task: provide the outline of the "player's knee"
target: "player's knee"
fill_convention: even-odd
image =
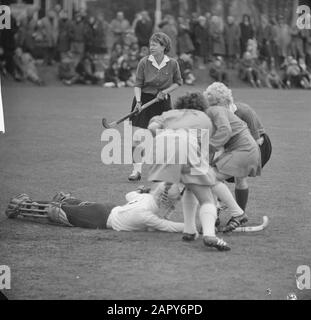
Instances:
[[[238,189],[248,189],[248,187],[247,178],[235,178],[235,188]]]

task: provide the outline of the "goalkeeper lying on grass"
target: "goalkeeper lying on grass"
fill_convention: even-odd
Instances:
[[[11,199],[5,214],[10,218],[14,218],[20,215],[26,217],[41,217],[46,218],[51,222],[66,226],[96,229],[112,229],[118,231],[151,231],[156,230],[170,232],[183,232],[184,224],[167,220],[170,214],[174,209],[177,202],[181,197],[180,191],[177,185],[168,185],[164,183],[159,183],[151,190],[143,187],[126,195],[127,204],[119,206],[106,202],[106,203],[85,202],[73,197],[69,194],[59,193],[50,201],[32,201],[27,194],[23,194]]]

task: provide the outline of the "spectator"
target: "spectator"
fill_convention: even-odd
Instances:
[[[104,86],[107,87],[116,87],[118,88],[122,86],[122,83],[120,82],[119,75],[119,67],[117,61],[114,61],[112,60],[110,65],[105,74],[105,81]]]
[[[282,65],[284,61],[287,56],[288,56],[289,52],[289,48],[291,41],[291,32],[290,27],[286,23],[283,17],[279,17],[279,25],[276,26],[277,36],[277,44],[279,49],[278,56],[278,65]]]
[[[24,52],[23,51],[20,47],[17,47],[13,58],[15,66],[15,79],[19,81],[29,80],[30,81],[38,85],[43,85],[44,83],[42,79],[39,76],[37,68],[35,64],[35,60],[33,58],[30,53]]]
[[[178,54],[181,55],[184,53],[189,54],[189,53],[193,53],[194,49],[194,46],[191,39],[190,34],[190,28],[185,18],[179,16],[178,21]]]
[[[191,58],[190,54],[182,53],[178,59],[177,61],[178,61],[180,68],[182,78],[185,84],[189,85],[193,85],[196,79],[193,73],[193,62]]]
[[[301,84],[303,88],[307,89],[311,89],[311,75],[307,68],[305,61],[303,58],[300,58],[298,62],[300,68],[302,80],[301,78]]]
[[[256,85],[261,88],[261,82],[259,78],[259,73],[256,66],[255,61],[250,52],[246,51],[242,59],[240,64],[239,75],[240,79],[249,83],[256,89]]]
[[[134,29],[136,37],[137,37],[139,48],[150,45],[149,44],[149,40],[152,34],[153,30],[153,24],[151,20],[147,11],[142,11]]]
[[[127,45],[128,46],[130,47],[133,43],[137,43],[137,38],[134,33],[131,29],[129,29],[126,31],[125,32],[123,40],[123,46]]]
[[[132,71],[129,65],[127,60],[123,60],[121,63],[118,73],[118,77],[121,82],[122,83],[127,87],[133,87],[135,82]]]
[[[304,30],[303,30],[305,41],[305,47],[306,63],[307,69],[311,69],[311,30],[306,29]]]
[[[285,68],[285,72],[284,81],[286,85],[286,87],[290,89],[290,88],[294,87],[295,88],[301,88],[302,86],[302,80],[301,71],[296,59],[295,60],[292,56],[288,56],[285,60],[282,66],[283,67]]]
[[[247,43],[248,39],[250,39],[254,38],[254,31],[253,27],[251,23],[250,16],[246,14],[244,14],[242,20],[242,21],[240,24],[240,44],[241,52],[241,56],[242,58],[247,48]]]
[[[75,70],[76,66],[76,62],[74,58],[74,57],[70,51],[67,52],[62,54],[61,57],[60,63],[58,69],[58,73],[59,79],[63,82],[69,81],[70,82],[74,82],[73,79],[77,78],[78,75]],[[69,84],[67,83],[66,83],[64,84]]]
[[[227,24],[224,29],[224,36],[226,48],[227,63],[228,67],[234,69],[237,57],[239,57],[240,49],[240,29],[238,25],[234,22],[234,17],[232,16],[228,16],[227,19]]]
[[[48,65],[52,65],[53,63],[53,59],[54,61],[56,56],[56,52],[55,50],[58,39],[58,19],[54,10],[49,10],[47,16],[43,18],[42,19],[42,27],[47,39],[47,45],[48,43],[46,61]]]
[[[68,14],[67,11],[61,11],[60,13],[59,26],[59,35],[57,45],[57,49],[60,60],[62,60],[62,56],[67,52],[70,50],[70,36],[71,22],[68,18]]]
[[[261,82],[271,89],[273,88],[280,89],[283,87],[282,80],[276,69],[276,68],[273,56],[270,61],[270,70],[269,67],[268,62],[264,59],[258,69],[261,76]]]
[[[225,56],[225,51],[224,30],[224,26],[222,18],[217,16],[213,16],[211,19],[210,29],[210,33],[212,45],[212,53],[214,57],[217,56]]]
[[[198,24],[195,24],[194,32],[194,36],[195,56],[197,57],[198,61],[199,69],[205,69],[205,64],[207,61],[208,53],[210,50],[210,45],[209,40],[210,38],[209,31],[207,28],[206,22],[206,18],[204,16],[200,16],[198,19]]]
[[[21,20],[20,25],[18,37],[17,36],[18,40],[17,46],[21,46],[23,50],[28,52],[32,55],[34,53],[35,43],[33,36],[33,34],[37,25],[37,21],[35,18],[35,13],[36,11],[32,8],[27,8],[26,13],[26,17]]]
[[[123,53],[123,48],[121,44],[119,43],[115,43],[115,44],[112,50],[111,55],[111,61],[118,61],[119,58],[122,57]]]
[[[102,36],[100,49],[103,53],[104,54],[108,53],[109,45],[109,39],[108,41],[110,31],[110,27],[109,23],[105,20],[104,16],[102,13],[98,13],[97,16],[97,20],[98,22],[101,26],[102,32]]]
[[[212,79],[216,81],[217,82],[223,82],[227,87],[229,84],[229,79],[225,64],[221,56],[217,56],[219,57],[216,57],[212,65],[211,66],[209,73]]]
[[[73,22],[71,25],[70,31],[71,51],[78,59],[79,60],[83,57],[85,49],[85,24],[80,13],[77,13]]]
[[[161,31],[167,35],[168,35],[171,40],[171,49],[169,53],[168,52],[168,56],[175,58],[177,55],[177,42],[178,32],[176,23],[174,17],[170,15],[166,15],[163,21],[160,25]]]
[[[124,15],[122,11],[118,11],[120,12],[117,12],[116,18],[112,20],[110,26],[113,33],[113,43],[119,43],[123,44],[123,38],[125,33],[129,28],[130,30],[130,25],[128,21],[124,17]]]
[[[301,58],[305,59],[304,50],[304,42],[302,30],[298,29],[298,28],[296,25],[292,27],[291,32],[291,37],[290,48],[291,56],[292,56],[297,60]]]
[[[105,52],[105,45],[103,40],[104,38],[104,32],[102,24],[93,16],[90,16],[85,24],[85,50],[88,52],[92,54],[104,54]]]
[[[85,53],[81,60],[79,62],[75,69],[77,76],[73,77],[72,79],[67,81],[66,79],[64,82],[65,84],[70,85],[77,83],[82,84],[97,84],[100,80],[95,74],[95,67],[93,58],[90,53]]]
[[[51,58],[49,50],[50,41],[49,40],[49,35],[46,33],[48,32],[46,28],[43,24],[42,20],[38,20],[35,30],[33,34],[33,37],[35,45],[34,57],[38,59],[43,57],[45,65],[51,65]]]
[[[149,48],[144,46],[144,47],[141,48],[139,54],[139,60],[146,56],[148,56],[150,52],[149,53]]]
[[[131,70],[136,71],[138,64],[138,63],[140,59],[139,51],[139,47],[137,43],[135,43],[130,46],[128,62],[131,69]]]
[[[256,37],[258,45],[260,59],[263,59],[267,61],[270,61],[270,57],[272,56],[272,50],[271,45],[273,37],[272,27],[269,23],[268,19],[266,15],[262,15],[261,18],[261,22],[257,30],[257,37]]]
[[[9,29],[0,30],[0,46],[2,50],[1,59],[1,66],[3,74],[7,72],[13,76],[14,74],[14,64],[13,57],[16,46],[17,45],[16,40],[16,36],[18,31],[18,27],[15,19],[12,15],[11,18],[11,28]]]

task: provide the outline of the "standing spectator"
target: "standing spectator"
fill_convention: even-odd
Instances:
[[[134,29],[136,37],[137,37],[139,48],[143,46],[148,46],[149,44],[149,40],[152,34],[153,28],[153,24],[151,20],[147,11],[142,11]]]
[[[177,53],[177,42],[178,32],[176,24],[174,17],[170,15],[166,15],[163,22],[160,25],[161,31],[167,35],[168,35],[171,40],[171,49],[168,55],[172,57],[176,57]]]
[[[90,16],[85,24],[85,50],[90,53],[93,54],[104,54],[103,40],[104,34],[103,36],[104,31],[102,25],[94,16]]]
[[[210,33],[212,44],[212,53],[214,57],[217,56],[223,56],[225,55],[225,51],[224,30],[224,24],[222,18],[218,16],[213,16],[211,19],[210,29]]]
[[[47,65],[51,65],[49,47],[50,43],[50,39],[48,34],[48,30],[46,28],[43,24],[42,20],[38,20],[33,34],[33,38],[35,42],[35,51],[34,56],[36,59],[41,58],[43,58],[44,62]]]
[[[34,53],[35,43],[33,36],[33,34],[37,25],[37,20],[35,17],[35,10],[32,8],[27,8],[26,12],[26,16],[25,18],[21,20],[20,25],[17,45],[22,47],[23,50],[28,52],[32,54]]]
[[[277,28],[277,40],[279,51],[278,65],[282,64],[289,53],[289,48],[291,41],[291,30],[289,26],[285,21],[283,17],[279,17],[279,24]]]
[[[68,14],[67,11],[61,11],[60,13],[59,26],[59,35],[57,45],[57,49],[60,60],[62,60],[62,56],[67,52],[70,50],[70,33],[71,23],[68,18]]]
[[[260,59],[264,60],[269,61],[272,56],[272,50],[271,45],[273,37],[272,27],[269,23],[268,19],[266,15],[262,15],[261,18],[261,22],[257,30],[257,37],[256,37],[258,45],[259,55]]]
[[[301,58],[305,59],[304,50],[304,42],[302,30],[298,29],[299,28],[295,25],[294,25],[291,30],[291,38],[290,47],[291,55],[297,60]]]
[[[237,57],[239,56],[240,50],[240,30],[239,26],[235,23],[234,18],[233,16],[228,16],[227,19],[227,24],[225,25],[224,32],[224,37],[226,46],[226,50],[227,62],[228,68],[232,68],[233,70]]]
[[[47,53],[48,51],[47,60],[48,65],[52,65],[53,61],[55,58],[55,50],[58,38],[58,19],[54,10],[49,10],[47,16],[42,19],[42,26],[45,30],[46,36],[47,36],[48,46]]]
[[[241,56],[242,58],[247,48],[247,43],[248,39],[250,39],[254,38],[254,31],[253,27],[251,23],[250,16],[246,14],[244,14],[242,20],[242,21],[240,24],[240,44],[241,52]]]
[[[71,25],[70,31],[71,51],[73,54],[77,56],[79,60],[81,59],[84,54],[85,48],[85,26],[84,22],[80,13],[76,13],[75,19]]]
[[[180,55],[184,53],[188,54],[193,52],[194,51],[194,47],[190,36],[190,28],[188,23],[184,17],[178,17],[178,54]]]
[[[118,43],[116,42],[123,44],[123,38],[125,33],[129,28],[130,30],[130,25],[128,20],[124,18],[124,15],[122,11],[118,11],[120,12],[117,12],[116,18],[112,20],[110,26],[113,33],[113,43]]]
[[[14,76],[14,64],[13,57],[16,46],[16,42],[15,38],[18,30],[17,29],[17,25],[16,21],[12,15],[11,18],[11,28],[9,29],[0,30],[0,46],[2,49],[2,58],[4,65],[4,69],[9,73]]]
[[[311,69],[311,30],[306,29],[304,30],[303,30],[305,42],[305,47],[306,63],[307,69]]]
[[[103,54],[106,54],[109,50],[109,46],[108,39],[110,30],[110,26],[109,24],[105,19],[103,14],[102,13],[98,13],[96,18],[97,18],[98,23],[101,25],[102,32],[101,36],[102,36],[101,42],[101,46],[100,47]]]
[[[208,52],[210,51],[209,44],[209,37],[210,39],[209,31],[207,28],[206,22],[206,18],[204,16],[200,16],[198,19],[198,24],[195,25],[194,34],[195,43],[194,41],[195,51],[195,55],[198,59],[199,70],[200,69],[205,69],[205,64],[207,61]]]

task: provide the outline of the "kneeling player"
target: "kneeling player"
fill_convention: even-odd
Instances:
[[[25,194],[12,198],[6,211],[6,215],[10,218],[14,218],[20,215],[27,217],[45,217],[50,221],[65,226],[98,229],[112,229],[118,231],[151,231],[156,230],[170,232],[183,232],[184,224],[167,220],[167,218],[174,208],[181,196],[177,185],[168,185],[164,183],[160,183],[151,191],[142,188],[137,191],[130,192],[126,196],[127,204],[119,206],[109,203],[103,203],[87,202],[71,197],[70,194],[59,193],[50,201],[33,201]]]

